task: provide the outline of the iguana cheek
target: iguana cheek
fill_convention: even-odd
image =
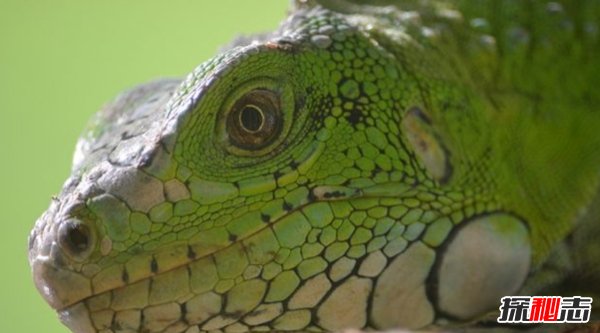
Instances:
[[[528,231],[523,222],[513,216],[501,212],[477,217],[466,222],[436,250],[417,240],[405,251],[392,260],[382,273],[374,286],[372,306],[370,316],[375,327],[382,329],[397,327],[413,329],[425,327],[435,322],[436,318],[470,320],[497,307],[502,296],[514,294],[521,286],[529,271],[531,251]]]
[[[434,319],[434,309],[426,294],[426,281],[435,259],[435,251],[420,242],[415,242],[408,249],[393,260],[377,281],[374,292],[371,314],[375,326],[382,329],[400,327],[411,329],[420,328],[432,323]]]
[[[497,307],[502,296],[511,295],[518,291],[529,272],[530,264],[531,250],[528,231],[523,222],[513,216],[502,213],[498,213],[479,217],[467,222],[450,240],[440,259],[437,274],[438,285],[437,296],[437,306],[446,315],[460,319],[470,319]]]

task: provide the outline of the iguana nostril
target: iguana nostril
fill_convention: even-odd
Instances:
[[[92,239],[90,228],[82,222],[78,220],[73,219],[64,222],[59,231],[59,241],[60,245],[67,254],[73,257],[83,259],[91,247]]]

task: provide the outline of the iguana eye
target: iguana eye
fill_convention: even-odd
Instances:
[[[236,102],[227,116],[226,127],[230,143],[244,150],[257,150],[263,148],[271,143],[277,138],[281,131],[282,127],[282,120],[279,95],[275,92],[264,89],[255,89],[245,95]]]
[[[78,221],[70,220],[64,223],[60,228],[58,237],[61,248],[70,256],[77,260],[77,259],[81,260],[85,258],[89,253],[92,246],[92,234],[88,226]]]
[[[251,133],[255,133],[259,131],[263,127],[264,123],[264,115],[262,110],[258,107],[254,105],[249,104],[244,107],[239,113],[239,124],[246,132]]]

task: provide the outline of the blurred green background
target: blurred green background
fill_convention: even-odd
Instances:
[[[37,293],[32,281],[27,261],[27,236],[36,219],[48,206],[51,195],[57,193],[68,176],[75,142],[87,119],[103,104],[125,89],[154,78],[182,76],[216,53],[220,45],[226,44],[237,35],[273,30],[284,17],[289,3],[285,0],[223,0],[217,1],[195,0],[157,1],[139,0],[118,1],[64,0],[0,0],[0,187],[0,332],[23,333],[67,333],[53,312]]]

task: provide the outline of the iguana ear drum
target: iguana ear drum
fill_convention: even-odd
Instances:
[[[477,217],[465,223],[449,240],[448,244],[437,263],[437,271],[433,273],[438,282],[431,285],[437,285],[437,306],[445,315],[458,319],[470,319],[498,307],[501,297],[515,294],[522,285],[530,269],[531,250],[528,230],[523,222],[515,216],[503,213],[495,213]]]
[[[440,183],[443,184],[448,181],[452,173],[452,168],[449,161],[449,153],[434,129],[431,120],[421,108],[417,107],[412,107],[407,111],[402,120],[401,126],[404,134],[416,155],[432,177]]]

